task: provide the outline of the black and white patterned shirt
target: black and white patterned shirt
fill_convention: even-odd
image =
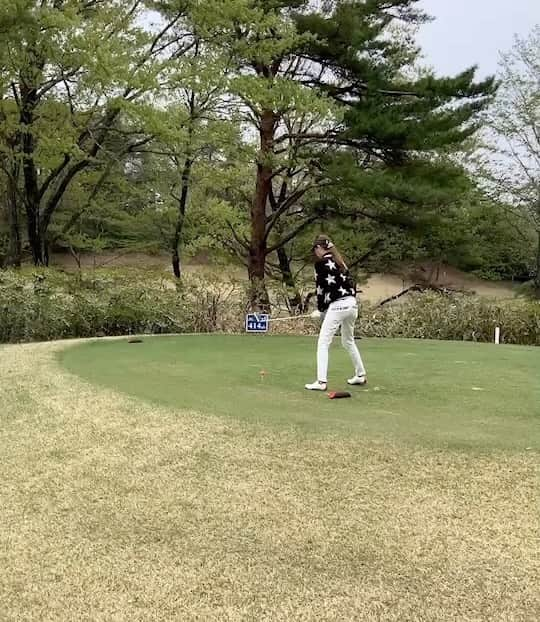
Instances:
[[[317,302],[318,310],[322,313],[326,311],[331,303],[343,298],[351,296],[356,296],[356,286],[348,271],[341,269],[330,252],[321,259],[315,263],[316,284]]]

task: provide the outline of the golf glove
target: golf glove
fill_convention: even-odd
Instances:
[[[316,310],[311,313],[310,317],[314,319],[321,319],[322,317],[322,315],[320,311]]]

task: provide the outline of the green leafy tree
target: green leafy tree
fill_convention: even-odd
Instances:
[[[310,82],[344,107],[344,122],[331,132],[311,138],[326,146],[329,141],[348,148],[335,153],[323,163],[328,177],[333,182],[324,199],[337,214],[347,213],[395,225],[419,227],[423,221],[429,227],[435,216],[459,201],[469,185],[463,170],[452,164],[447,155],[459,150],[481,125],[478,115],[490,101],[495,90],[493,77],[476,83],[474,67],[456,76],[438,78],[429,71],[416,69],[418,52],[406,30],[396,30],[396,24],[418,24],[426,19],[415,1],[399,0],[388,2],[369,0],[365,2],[336,3],[330,15],[314,14],[298,17],[299,28],[315,35],[308,45],[308,55],[323,65],[326,72],[312,77]],[[403,36],[387,36],[392,28]]]
[[[173,101],[168,105],[163,129],[157,132],[152,151],[166,159],[163,166],[172,172],[173,178],[168,195],[173,200],[175,208],[174,224],[169,234],[167,248],[171,253],[173,273],[177,278],[181,278],[181,253],[187,210],[194,184],[204,171],[198,169],[208,161],[220,157],[220,152],[230,144],[237,141],[239,128],[233,115],[224,116],[223,111],[231,67],[228,55],[215,47],[206,45],[198,30],[198,26],[191,16],[182,23],[183,34],[180,45],[186,46],[186,40],[190,41],[189,49],[182,55],[182,60],[170,66],[168,79],[169,87],[168,99]],[[162,10],[167,15],[171,10],[167,4]]]
[[[268,256],[284,248],[313,223],[340,215],[344,209],[339,196],[355,197],[358,206],[377,203],[381,212],[400,206],[399,218],[405,222],[416,208],[417,199],[429,204],[437,193],[435,180],[446,167],[436,161],[437,153],[459,147],[477,128],[474,119],[495,91],[492,78],[476,84],[473,68],[453,78],[437,78],[429,73],[411,78],[410,73],[418,53],[409,37],[390,37],[397,23],[417,24],[426,19],[415,0],[374,0],[327,4],[313,11],[308,3],[299,1],[237,0],[224,6],[204,3],[211,16],[207,28],[219,45],[228,45],[237,64],[238,77],[231,88],[246,110],[246,121],[254,128],[257,144],[255,189],[250,209],[251,230],[247,240],[237,240],[247,254],[254,306],[265,306],[269,302],[263,288]],[[413,190],[418,183],[429,190],[428,200]],[[444,186],[449,190],[452,172]]]
[[[488,130],[485,135],[485,144],[477,160],[487,191],[511,213],[511,222],[518,222],[524,243],[530,242],[532,230],[536,252],[533,270],[532,288],[536,296],[540,298],[540,26],[536,26],[526,39],[517,38],[512,50],[502,56],[500,76],[501,86],[497,98],[488,113]]]
[[[152,111],[151,97],[160,90],[164,81],[170,49],[174,46],[176,59],[182,51],[173,27],[182,16],[177,13],[158,28],[142,27],[141,20],[145,2],[110,0],[67,0],[43,1],[17,0],[3,11],[3,22],[15,25],[4,37],[6,49],[2,57],[1,85],[10,85],[2,93],[3,111],[0,133],[15,139],[15,147],[10,150],[9,138],[2,146],[4,158],[15,158],[16,164],[7,167],[20,194],[20,202],[25,211],[28,239],[34,263],[45,265],[48,261],[49,227],[70,186],[83,171],[94,168],[106,168],[111,159],[121,159],[150,141],[151,136],[146,128],[137,123],[142,111]],[[112,152],[105,145],[113,145],[118,134],[128,139],[115,142],[121,145],[121,152]]]
[[[302,1],[233,0],[227,3],[211,1],[200,5],[197,20],[205,26],[204,33],[208,41],[227,51],[234,64],[236,74],[230,84],[232,104],[238,108],[244,122],[246,136],[253,139],[256,149],[253,165],[255,169],[255,187],[249,206],[250,229],[247,237],[236,231],[233,236],[238,251],[245,255],[251,284],[251,299],[254,307],[267,308],[269,303],[265,285],[266,266],[267,258],[306,227],[311,222],[309,218],[298,217],[293,208],[312,188],[311,180],[305,174],[310,165],[305,155],[300,153],[291,133],[286,131],[301,124],[304,129],[333,119],[333,104],[297,79],[303,63],[295,54],[305,45],[304,37],[296,31],[293,11],[305,8],[306,3]],[[287,138],[282,138],[286,133],[291,135]]]

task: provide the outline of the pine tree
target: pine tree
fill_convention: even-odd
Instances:
[[[473,68],[451,78],[437,78],[429,73],[415,78],[409,75],[419,53],[410,37],[390,37],[397,24],[414,25],[426,20],[416,0],[373,0],[327,3],[313,12],[308,2],[268,0],[237,0],[224,4],[204,3],[212,16],[207,28],[218,45],[228,45],[240,74],[232,89],[246,108],[246,118],[257,131],[258,150],[254,194],[250,212],[251,230],[249,240],[237,239],[248,255],[248,269],[253,288],[253,306],[268,306],[263,283],[268,255],[283,248],[313,222],[344,211],[339,195],[362,199],[355,202],[364,209],[369,200],[399,208],[393,218],[405,220],[418,204],[441,199],[440,182],[448,190],[455,179],[454,167],[437,161],[437,154],[456,148],[477,129],[475,119],[494,93],[493,78],[476,83]],[[427,199],[414,189],[418,181],[427,192]],[[446,181],[440,179],[444,171],[449,172]]]

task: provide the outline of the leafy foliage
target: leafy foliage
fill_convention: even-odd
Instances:
[[[381,0],[311,3],[300,0],[207,0],[162,0],[127,3],[117,0],[46,2],[15,0],[0,7],[0,257],[3,265],[18,265],[26,252],[36,264],[47,263],[49,250],[69,251],[74,255],[111,249],[171,253],[174,270],[180,275],[180,256],[208,252],[219,261],[231,259],[245,266],[257,292],[269,276],[281,282],[288,291],[290,307],[299,306],[297,264],[306,261],[312,236],[321,229],[331,233],[359,272],[384,270],[401,261],[429,260],[445,262],[493,278],[526,279],[538,273],[539,253],[534,257],[536,205],[526,178],[536,175],[533,166],[504,180],[505,189],[486,197],[462,163],[461,153],[485,119],[513,144],[531,138],[535,111],[534,72],[537,68],[535,40],[521,41],[506,59],[503,87],[491,114],[483,113],[496,94],[493,78],[477,81],[472,67],[454,76],[439,76],[421,67],[413,30],[427,19],[416,0]],[[528,94],[527,106],[512,105],[518,93]],[[516,200],[526,189],[528,200]]]
[[[237,285],[193,277],[179,289],[170,278],[146,271],[95,271],[75,276],[49,270],[24,273],[5,271],[0,274],[0,342],[40,341],[67,338],[123,335],[135,333],[209,332],[238,330],[242,323],[242,312],[237,299],[231,301],[232,294],[241,291]]]

